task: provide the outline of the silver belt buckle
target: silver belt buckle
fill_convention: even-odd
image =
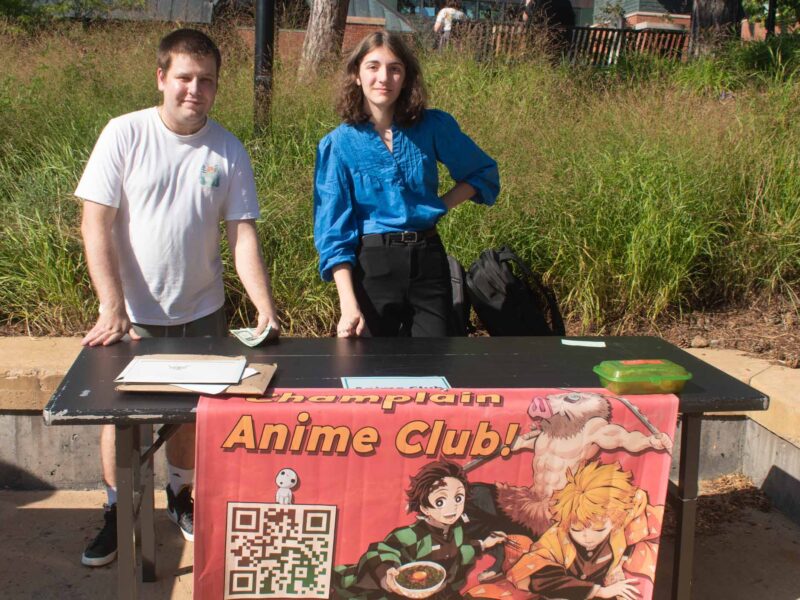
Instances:
[[[401,243],[417,243],[419,240],[419,233],[415,231],[405,231],[401,233]]]

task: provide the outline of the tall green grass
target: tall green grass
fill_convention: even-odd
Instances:
[[[725,56],[686,64],[634,59],[609,72],[573,70],[541,58],[523,62],[480,63],[454,53],[422,56],[432,105],[454,113],[462,127],[499,161],[503,190],[496,207],[463,206],[444,218],[440,227],[449,251],[467,264],[483,249],[508,242],[555,286],[565,310],[579,329],[595,331],[632,317],[657,317],[668,311],[742,299],[752,293],[796,294],[800,283],[800,98],[796,82],[797,53],[789,48],[731,48]],[[86,29],[65,24],[34,36],[0,24],[0,228],[0,321],[38,334],[79,332],[94,321],[96,306],[82,256],[79,231],[79,203],[71,195],[96,137],[109,117],[155,104],[154,47],[167,28],[162,25],[108,25]],[[318,139],[338,124],[332,106],[333,76],[298,82],[291,64],[277,66],[270,128],[264,135],[254,136],[252,125],[252,66],[248,51],[234,33],[220,29],[213,32],[223,47],[224,64],[214,117],[242,139],[252,155],[263,214],[259,229],[285,327],[295,335],[320,335],[332,332],[337,306],[335,290],[317,276],[311,217],[314,152]],[[225,277],[230,313],[244,322],[253,316],[231,268]],[[442,186],[452,183],[443,169]]]

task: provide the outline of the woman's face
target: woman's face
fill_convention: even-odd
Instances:
[[[465,489],[463,484],[459,479],[452,477],[446,477],[442,480],[444,485],[439,486],[428,495],[428,501],[431,506],[423,506],[419,509],[430,520],[445,526],[450,526],[460,519],[464,511],[465,493]]]
[[[400,59],[385,46],[381,46],[374,49],[365,55],[360,63],[357,81],[363,92],[366,110],[372,115],[375,109],[381,111],[392,110],[402,90],[405,79],[406,71],[405,66]]]

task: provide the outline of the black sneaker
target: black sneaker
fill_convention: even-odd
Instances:
[[[185,539],[192,542],[194,541],[193,528],[193,501],[191,488],[187,486],[182,487],[180,491],[177,495],[173,494],[171,486],[166,485],[167,499],[167,509],[170,519],[178,525]]]
[[[103,527],[92,542],[86,548],[81,558],[81,563],[86,566],[93,567],[98,567],[106,565],[114,561],[117,555],[117,506],[116,504],[109,506],[105,506],[104,517],[105,522]]]

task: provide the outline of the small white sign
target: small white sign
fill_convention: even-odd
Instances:
[[[450,389],[451,387],[446,378],[442,376],[432,376],[410,377],[398,376],[400,377],[341,377],[343,388],[348,389]]]
[[[606,343],[603,341],[574,340],[568,339],[562,339],[561,342],[563,345],[572,346],[602,348],[606,348]]]

